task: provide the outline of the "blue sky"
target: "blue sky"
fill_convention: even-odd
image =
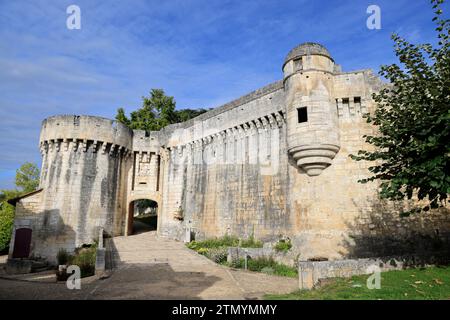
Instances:
[[[284,1],[280,0],[196,1],[143,1],[138,0],[122,1],[61,1],[10,1],[0,0],[0,189],[12,187],[16,169],[25,161],[40,163],[38,148],[40,124],[45,117],[57,114],[89,114],[113,118],[118,107],[123,107],[129,112],[140,106],[142,96],[147,94],[151,88],[162,88],[176,99],[178,108],[215,107],[281,78],[281,65],[288,51],[301,42],[312,41],[324,44],[344,70],[371,68],[378,72],[380,65],[395,62],[390,34],[396,31],[412,42],[434,42],[434,28],[429,0],[376,0],[328,1],[308,0]],[[382,30],[369,30],[366,26],[366,7],[375,3],[381,8]],[[66,8],[73,3],[81,8],[81,30],[67,30],[66,25]]]

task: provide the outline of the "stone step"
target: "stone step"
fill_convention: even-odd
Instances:
[[[44,261],[38,260],[36,261],[32,261],[31,272],[34,273],[40,272],[44,271],[49,270],[49,266],[47,261]]]
[[[32,271],[32,273],[37,273],[45,271],[50,270],[48,266],[44,266],[46,267],[37,268],[33,268]]]

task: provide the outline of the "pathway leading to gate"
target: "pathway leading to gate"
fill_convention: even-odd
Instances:
[[[93,295],[97,297],[108,296],[109,299],[117,296],[111,296],[111,292],[116,292],[118,297],[126,298],[171,299],[251,299],[260,297],[265,293],[271,293],[292,292],[298,288],[297,279],[265,275],[265,274],[235,270],[218,265],[204,257],[185,247],[184,243],[157,237],[155,232],[148,232],[132,236],[124,237],[117,237],[113,239],[115,271],[105,286],[100,286]]]
[[[64,288],[64,284],[27,282],[13,283],[17,281],[0,280],[0,298],[8,298],[14,295],[18,298],[38,298],[101,299],[254,299],[261,298],[264,293],[287,293],[298,289],[298,280],[291,278],[272,276],[264,274],[231,269],[216,264],[206,258],[190,250],[182,243],[157,237],[155,232],[147,232],[127,237],[116,237],[112,239],[113,255],[115,267],[109,278],[88,283],[82,285],[82,290],[71,291]],[[11,291],[5,295],[7,287]],[[28,296],[34,292],[33,296]]]

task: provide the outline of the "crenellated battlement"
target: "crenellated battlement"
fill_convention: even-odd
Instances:
[[[168,150],[184,148],[185,147],[196,147],[212,143],[223,143],[228,140],[237,138],[240,139],[246,136],[254,134],[259,134],[267,130],[282,128],[285,123],[285,114],[283,110],[279,110],[274,112],[234,126],[215,132],[215,133],[206,135],[200,138],[194,139],[186,143],[181,143],[177,145],[169,146]]]
[[[130,150],[132,149],[132,143],[133,131],[123,124],[116,121],[100,117],[79,115],[60,115],[47,118],[42,122],[40,138],[40,145],[66,143],[70,142],[78,148],[79,141],[83,147],[87,147],[89,141],[91,141],[108,145],[121,147]]]
[[[69,151],[75,152],[79,151],[83,152],[87,152],[89,151],[95,153],[99,152],[103,154],[107,153],[111,156],[120,156],[129,157],[133,151],[123,146],[108,142],[88,139],[64,139],[56,139],[41,141],[40,144],[40,152],[42,156],[50,151],[62,152],[62,151],[66,152]]]

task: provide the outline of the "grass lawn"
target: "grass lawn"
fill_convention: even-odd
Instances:
[[[329,283],[325,284],[319,288],[312,290],[300,290],[290,294],[280,295],[266,295],[264,299],[275,300],[295,300],[302,299],[307,300],[312,299],[323,300],[346,299],[352,299],[356,300],[361,299],[366,300],[381,299],[385,300],[414,299],[450,299],[450,267],[430,267],[430,268],[383,272],[381,275],[381,289],[375,289],[369,290],[366,285],[367,278],[371,275],[356,276],[349,278],[341,278],[329,279]]]

